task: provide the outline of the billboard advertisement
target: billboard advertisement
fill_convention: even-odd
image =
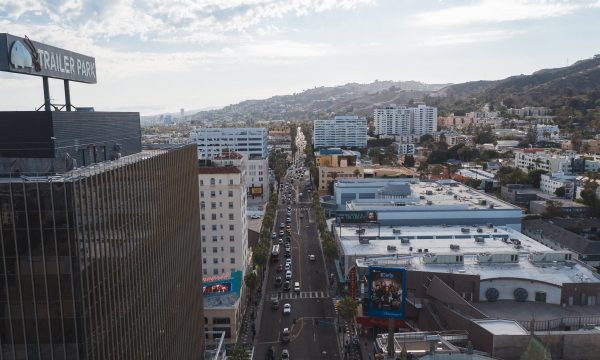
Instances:
[[[95,58],[67,50],[51,46],[31,40],[26,37],[20,37],[5,33],[0,33],[0,71],[50,77],[51,78],[62,79],[85,83],[97,83]]]
[[[368,290],[368,316],[401,319],[404,317],[405,289],[405,269],[394,267],[369,267]]]
[[[370,222],[375,223],[378,221],[377,212],[375,211],[337,211],[336,214],[337,217],[341,223],[368,223]]]

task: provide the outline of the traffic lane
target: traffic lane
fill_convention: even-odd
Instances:
[[[339,358],[334,321],[333,301],[329,298],[324,299],[297,299],[291,301],[292,307],[292,315],[302,314],[296,323],[302,325],[301,328],[295,328],[291,331],[295,336],[288,346],[290,354],[293,358],[304,359],[321,359],[323,350],[327,353],[325,358],[330,359]],[[300,330],[299,334],[296,330]]]
[[[281,350],[287,348],[290,352],[291,357],[295,359],[320,359],[322,352],[326,351],[326,358],[339,358],[334,325],[334,317],[332,313],[333,305],[331,299],[289,299],[281,302],[291,304],[292,314],[284,317],[282,322],[272,321],[268,336],[260,336],[256,348],[257,359],[263,358],[270,346],[274,347],[276,356],[280,356]],[[279,334],[287,326],[291,332],[291,341],[287,344],[280,343]]]
[[[304,239],[303,243],[305,247],[306,255],[311,254],[315,255],[315,261],[310,261],[311,265],[307,270],[309,272],[308,276],[311,289],[318,291],[324,291],[328,290],[328,285],[325,279],[325,273],[324,262],[320,248],[321,246],[319,242],[317,229],[315,223],[310,223],[306,215],[302,223],[308,225],[308,227],[304,227],[303,237]]]

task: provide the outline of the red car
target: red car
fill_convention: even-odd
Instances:
[[[280,263],[277,267],[276,271],[278,272],[282,272],[283,270],[283,265],[281,264]]]

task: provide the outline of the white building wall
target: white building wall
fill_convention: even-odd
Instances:
[[[246,184],[246,188],[249,189],[252,187],[258,187],[262,186],[263,190],[262,196],[255,196],[253,197],[250,193],[248,196],[248,200],[253,202],[258,201],[267,201],[269,197],[269,173],[268,158],[261,158],[257,159],[250,159],[246,161],[246,176],[245,180]]]
[[[198,154],[198,159],[211,159],[221,154],[226,149],[230,149],[245,155],[248,157],[255,156],[263,158],[268,157],[267,142],[268,134],[266,128],[199,128],[192,131],[190,135],[191,142],[197,144]]]
[[[514,290],[518,288],[525,288],[528,292],[528,296],[527,301],[535,301],[535,291],[546,292],[546,301],[547,303],[560,305],[562,288],[560,286],[543,283],[528,279],[516,279],[512,278],[508,279],[501,279],[491,279],[481,280],[480,285],[480,301],[486,301],[485,293],[488,288],[496,288],[499,292],[499,296],[498,300],[514,300]]]
[[[315,148],[334,147],[356,147],[363,148],[367,146],[367,134],[368,126],[366,118],[354,116],[337,116],[332,120],[315,120],[313,124],[313,143]]]
[[[375,133],[378,135],[399,135],[397,136],[415,135],[419,136],[433,133],[437,131],[437,108],[424,105],[420,105],[412,108],[405,106],[390,105],[383,108],[378,108],[374,110]]]
[[[199,174],[200,217],[203,266],[203,276],[215,275],[238,270],[244,273],[247,269],[249,253],[248,248],[247,202],[246,191],[241,173],[229,173],[225,174]]]

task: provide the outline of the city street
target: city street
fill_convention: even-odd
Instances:
[[[282,286],[275,287],[275,277],[280,276],[285,279],[285,271],[277,272],[276,269],[279,264],[285,264],[285,258],[282,250],[278,261],[269,261],[264,307],[257,336],[254,355],[256,359],[265,359],[270,347],[274,348],[274,359],[280,359],[282,350],[288,349],[291,359],[340,359],[336,330],[336,315],[328,284],[324,261],[317,233],[315,218],[310,195],[304,191],[305,177],[293,183],[293,196],[297,203],[290,205],[291,229],[292,289],[284,291]],[[279,233],[279,224],[286,222],[288,204],[284,204],[284,197],[281,192],[276,216],[275,229]],[[280,341],[280,334],[284,328],[290,328],[290,340],[287,344]],[[276,293],[279,300],[279,310],[272,309],[270,300],[273,293]],[[284,304],[291,304],[291,314],[283,315]],[[294,291],[294,282],[300,282],[300,292]],[[309,255],[314,255],[314,260],[309,260]],[[302,198],[297,196],[303,192]]]

